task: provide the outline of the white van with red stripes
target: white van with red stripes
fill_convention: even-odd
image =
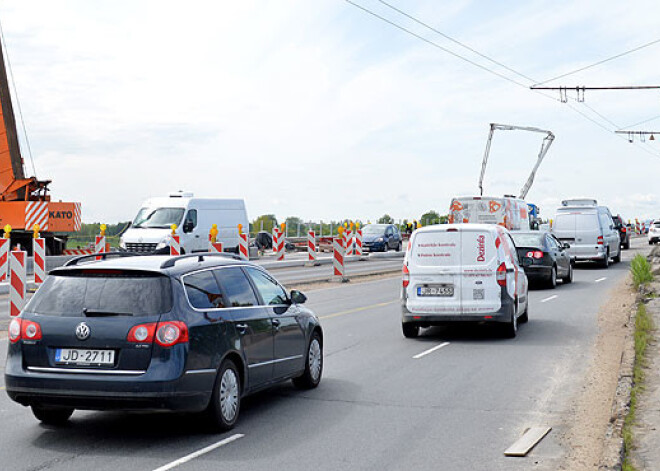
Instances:
[[[402,327],[404,336],[409,338],[418,337],[421,328],[453,322],[467,322],[496,323],[507,337],[515,337],[519,322],[526,322],[528,318],[528,280],[519,263],[514,243],[507,229],[501,226],[486,224],[449,224],[428,226],[415,231],[411,236],[404,260],[402,298]]]

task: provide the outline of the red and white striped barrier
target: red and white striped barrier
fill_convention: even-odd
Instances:
[[[345,238],[345,252],[346,256],[349,256],[353,255],[353,235],[352,230],[348,229],[344,232]]]
[[[180,236],[175,234],[172,234],[170,240],[170,255],[172,256],[176,256],[181,255],[180,240]]]
[[[308,233],[307,247],[308,255],[308,260],[311,262],[315,262],[317,258],[317,252],[315,232],[313,230],[309,230]]]
[[[9,265],[9,260],[8,255],[10,244],[10,239],[1,238],[0,241],[0,282],[8,281],[7,280]]]
[[[39,285],[43,283],[46,277],[45,261],[46,259],[45,242],[45,238],[33,238],[33,246],[34,268],[34,279],[35,283]]]
[[[239,233],[239,256],[244,260],[249,260],[248,238],[248,234],[244,233]]]
[[[100,236],[95,236],[95,248],[94,253],[105,253],[106,251],[106,239],[104,235],[98,235]],[[103,258],[101,257],[96,257],[96,260],[100,260]]]
[[[284,232],[280,232],[278,237],[277,252],[277,260],[279,261],[283,261],[285,257],[285,243],[286,237]]]
[[[356,230],[355,247],[355,254],[359,256],[363,256],[363,249],[362,244],[363,240],[362,239],[362,232],[361,228]]]
[[[642,234],[645,234],[646,232],[646,223],[644,222],[642,222]]]
[[[344,257],[345,249],[344,244],[345,240],[343,236],[341,235],[333,239],[333,259],[334,277],[339,279],[344,280],[345,274],[345,268]]]
[[[18,316],[24,307],[25,306],[26,288],[27,281],[26,278],[26,269],[27,253],[24,251],[10,251],[10,295],[9,299],[10,305],[10,316]]]
[[[272,234],[272,245],[273,253],[276,254],[278,253],[279,230],[278,228],[274,228]]]
[[[66,249],[62,251],[62,255],[90,255],[96,253],[95,250],[89,249]]]
[[[212,253],[222,253],[223,251],[223,243],[221,242],[213,242],[209,241],[209,244],[208,251]]]

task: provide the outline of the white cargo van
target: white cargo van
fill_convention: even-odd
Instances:
[[[239,243],[238,224],[242,224],[243,229],[246,233],[249,228],[244,199],[206,198],[197,198],[191,193],[178,192],[165,197],[150,198],[143,203],[130,227],[120,238],[120,247],[126,251],[145,253],[167,253],[169,249],[171,225],[177,224],[176,234],[180,236],[181,249],[184,253],[207,252],[209,233],[212,225],[216,224],[219,231],[217,241],[223,243],[224,251],[235,251]]]
[[[498,322],[503,328],[506,335],[512,337],[516,335],[518,321],[527,322],[528,288],[527,278],[519,263],[514,243],[508,231],[503,226],[480,224],[448,224],[423,227],[413,232],[404,259],[402,297],[402,326],[404,337],[417,337],[420,328],[456,321]]]
[[[527,204],[524,200],[510,196],[497,197],[481,196],[467,196],[461,197],[453,198],[450,205],[449,223],[467,223],[496,224],[501,225],[510,230],[519,230],[526,231],[530,230],[529,209]]]
[[[598,262],[602,267],[608,268],[610,257],[615,262],[619,262],[621,258],[620,237],[608,208],[604,206],[599,206],[595,199],[583,199],[562,200],[562,207],[558,208],[550,228],[551,232],[561,241],[570,245],[568,251],[573,260],[580,261],[592,260]]]

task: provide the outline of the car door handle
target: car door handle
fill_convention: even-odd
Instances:
[[[247,324],[243,323],[240,323],[235,325],[236,328],[240,334],[245,334],[246,332],[248,327]]]

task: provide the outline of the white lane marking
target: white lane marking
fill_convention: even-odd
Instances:
[[[166,471],[178,466],[207,453],[216,449],[222,446],[232,442],[245,436],[244,434],[235,434],[231,436],[211,445],[185,456],[177,460],[158,468],[153,471]]]
[[[541,301],[539,302],[544,303],[548,301],[552,300],[558,297],[558,295],[553,295],[549,297],[541,300]]]
[[[435,346],[429,349],[414,356],[413,355],[413,359],[418,359],[448,345],[449,345],[449,342],[445,342],[443,343]]]
[[[603,281],[607,279],[607,277],[604,277],[594,280],[595,283],[598,283]]]

